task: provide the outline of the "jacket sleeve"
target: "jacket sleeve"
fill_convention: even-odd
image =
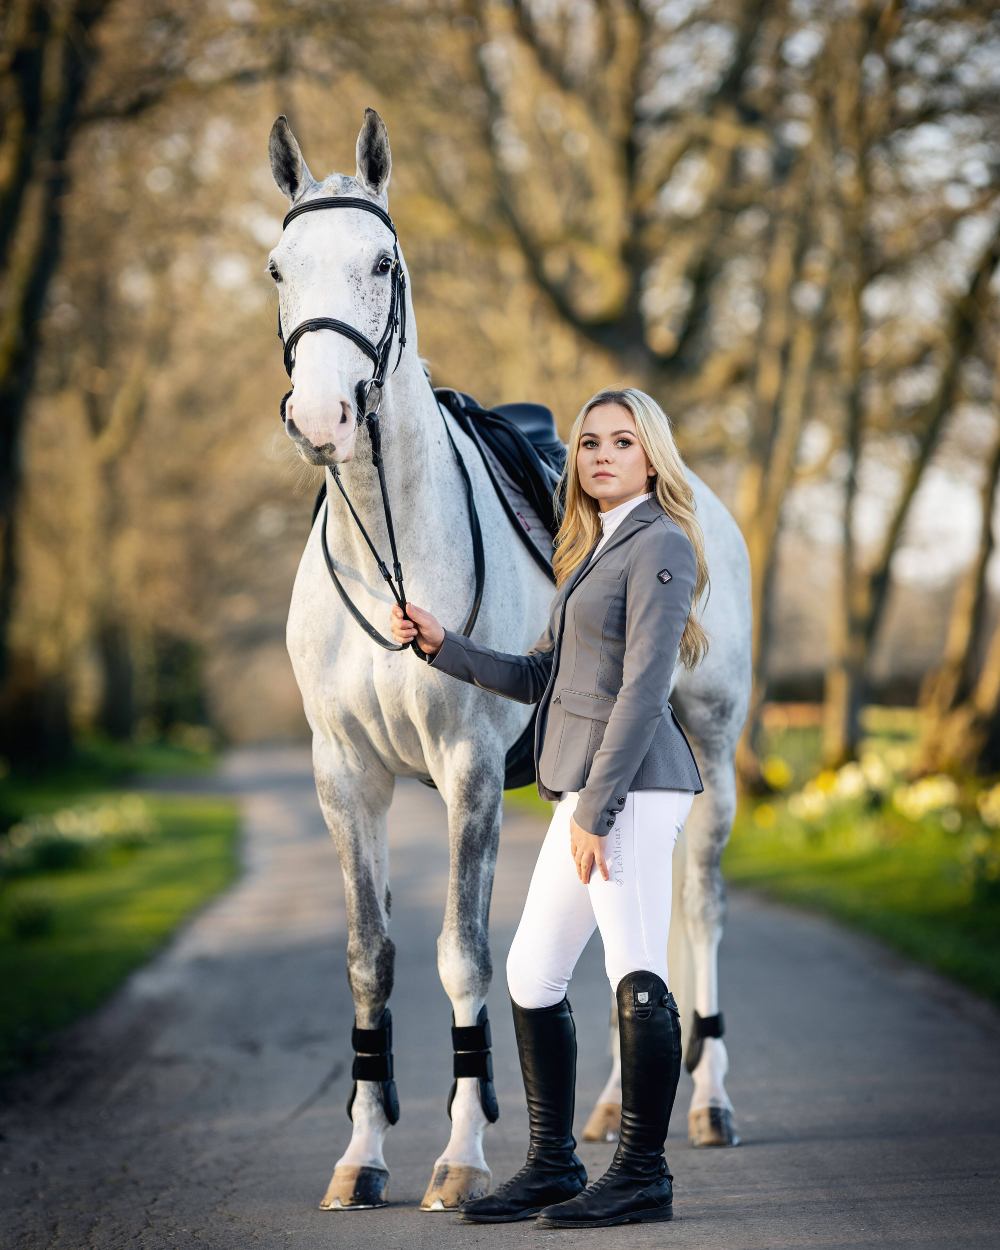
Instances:
[[[494,693],[527,704],[539,702],[550,678],[554,649],[553,629],[556,607],[554,602],[546,628],[527,654],[513,654],[497,651],[475,642],[466,636],[446,629],[444,642],[429,662],[430,667]]]
[[[582,829],[604,837],[608,831],[608,823],[621,808],[629,786],[648,751],[656,731],[667,710],[670,684],[681,637],[690,612],[697,572],[695,551],[689,539],[658,517],[637,548],[627,575],[623,680],[603,738],[578,799],[573,817]]]

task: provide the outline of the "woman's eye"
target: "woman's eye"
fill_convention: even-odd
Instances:
[[[632,445],[631,441],[625,438],[620,438],[617,442],[625,447],[623,448],[627,448]]]

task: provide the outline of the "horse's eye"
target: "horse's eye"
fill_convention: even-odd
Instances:
[[[392,268],[393,262],[391,258],[387,256],[382,256],[376,264],[376,272],[379,274],[385,274],[390,272]]]
[[[271,261],[268,266],[268,271],[270,275],[275,282],[281,282],[281,276],[277,267],[273,261]]]

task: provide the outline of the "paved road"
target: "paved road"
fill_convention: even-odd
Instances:
[[[325,1213],[316,1208],[347,1135],[351,1007],[344,969],[344,908],[339,868],[320,821],[306,755],[297,749],[237,752],[226,765],[225,782],[245,800],[246,872],[240,884],[204,912],[101,1013],[76,1031],[59,1062],[7,1093],[0,1143],[0,1246],[35,1250],[134,1247],[442,1248],[574,1244],[588,1236],[522,1225],[486,1229],[415,1209],[447,1133],[445,1102],[450,1081],[449,1006],[435,975],[434,944],[442,909],[447,854],[439,796],[417,784],[400,784],[392,813],[393,930],[398,958],[393,1012],[401,1117],[387,1149],[394,1206],[377,1212]],[[676,1186],[675,1219],[670,1225],[603,1230],[592,1237],[603,1246],[776,1250],[783,1247],[989,1247],[1000,1244],[1000,1013],[865,941],[820,920],[734,892],[722,962],[723,1001],[730,1030],[730,1082],[745,1144],[731,1151],[694,1151],[683,1138],[689,1081],[685,1075],[668,1149]],[[498,977],[490,1001],[501,1120],[488,1131],[488,1156],[500,1180],[522,1163],[527,1128],[505,991]],[[580,1041],[578,1130],[606,1075],[607,1000],[597,942],[582,958],[572,990]],[[537,821],[514,815],[505,822],[492,914],[494,964],[501,970],[541,832]],[[584,1144],[581,1154],[594,1176],[613,1147]]]

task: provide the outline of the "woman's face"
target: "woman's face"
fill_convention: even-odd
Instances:
[[[648,491],[651,487],[651,477],[655,472],[637,436],[634,419],[628,410],[614,402],[597,406],[588,413],[584,420],[577,457],[577,471],[582,490],[597,501],[602,512]]]

